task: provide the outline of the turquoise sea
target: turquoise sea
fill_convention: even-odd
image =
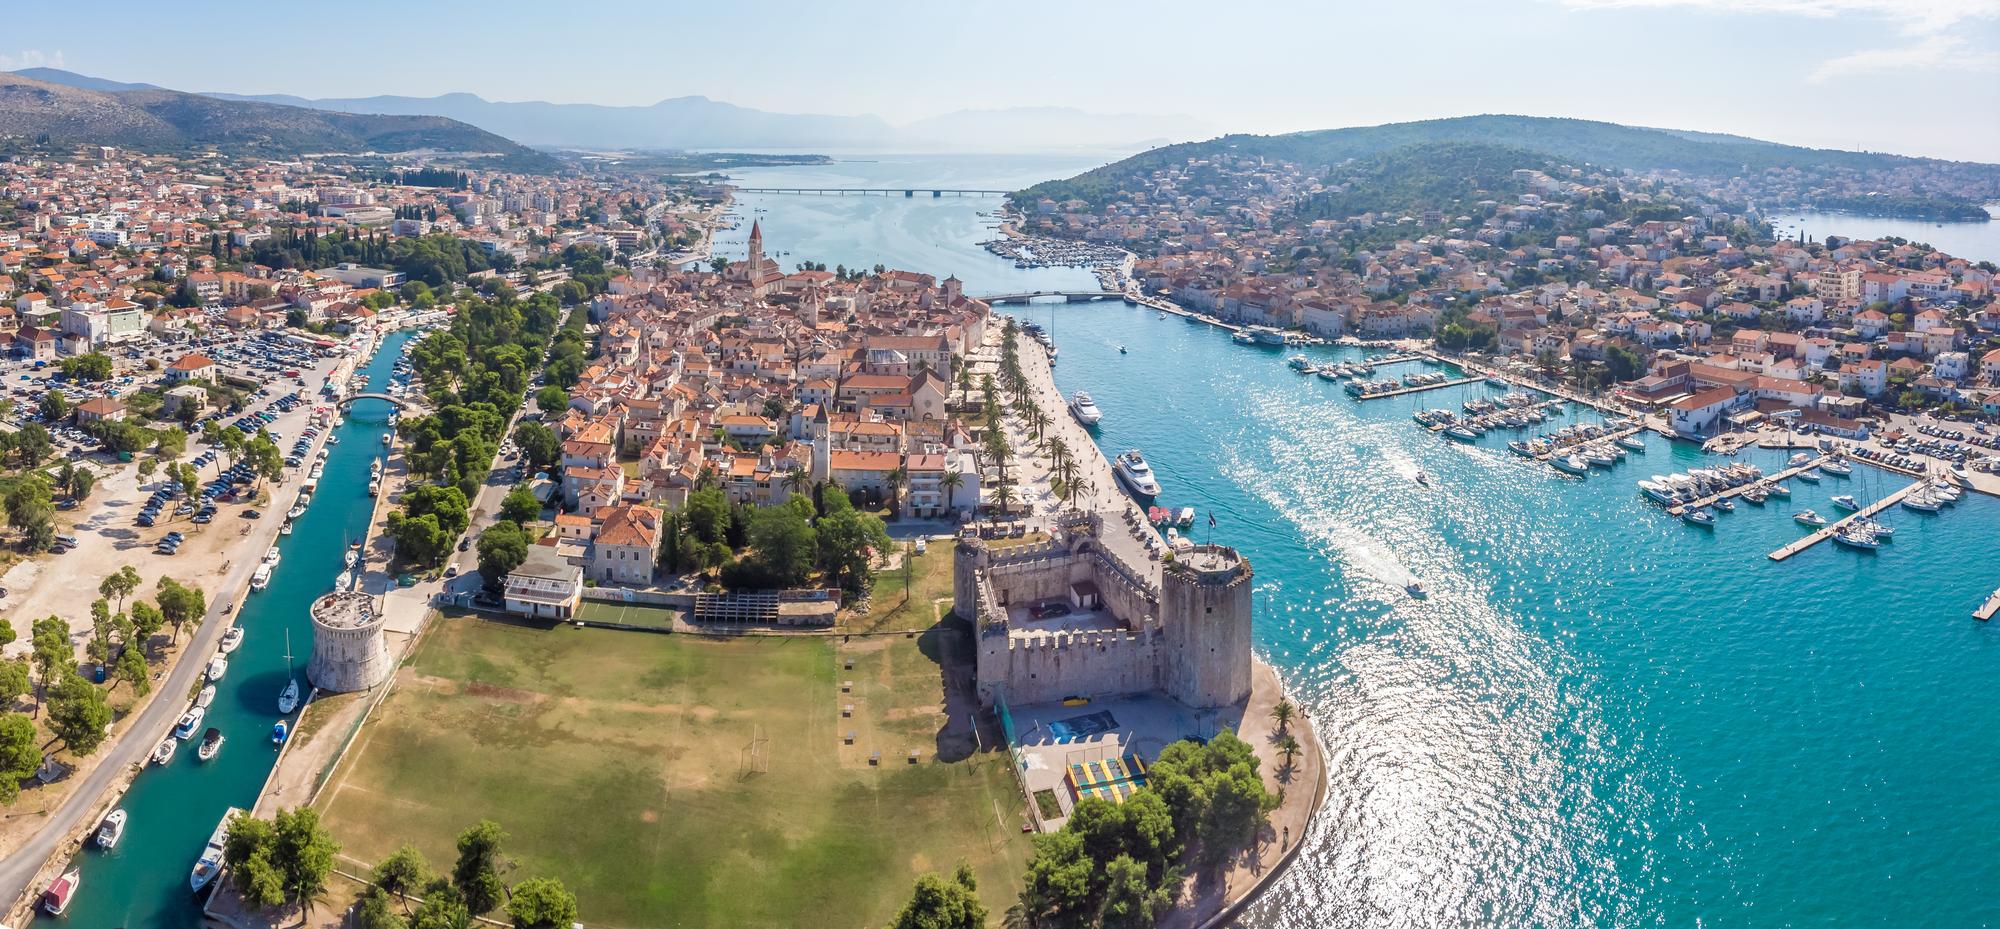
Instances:
[[[1944,222],[1870,217],[1844,213],[1810,212],[1789,212],[1771,216],[1774,231],[1783,238],[1810,236],[1815,242],[1831,235],[1853,238],[1897,237],[1928,244],[1955,256],[1977,261],[2000,261],[2000,220],[1984,222]],[[1984,205],[1988,212],[2000,214],[2000,201]]]
[[[1890,510],[1898,537],[1874,555],[1823,545],[1782,564],[1764,557],[1802,532],[1789,516],[1839,493],[1885,495],[1900,482],[1871,470],[1796,488],[1793,502],[1741,507],[1710,531],[1671,521],[1637,493],[1635,480],[1704,464],[1699,450],[1651,437],[1647,454],[1579,482],[1509,455],[1498,433],[1468,447],[1421,431],[1409,413],[1493,391],[1480,384],[1358,404],[1332,384],[1285,369],[1280,351],[1236,346],[1220,331],[1112,303],[1007,308],[1056,327],[1061,387],[1089,390],[1104,410],[1103,449],[1144,448],[1166,487],[1161,501],[1215,513],[1214,539],[1243,549],[1258,575],[1257,645],[1310,711],[1329,756],[1330,794],[1299,861],[1244,920],[1259,927],[1980,926],[2000,923],[1998,836],[2000,629],[1970,620],[1969,611],[2000,582],[2000,501],[1977,496],[1935,517]],[[974,208],[918,198],[862,201],[772,195],[743,201],[774,248],[850,265],[877,261],[1010,289],[1052,289],[1062,272],[1021,271],[978,250],[976,222],[933,222],[931,210]],[[1059,159],[886,159],[809,170],[883,186],[949,177],[967,186],[1005,186],[1073,172]],[[1402,592],[1413,577],[1431,591],[1424,602]],[[1781,454],[1751,451],[1746,457],[1772,469]]]
[[[313,640],[307,607],[333,587],[347,541],[366,532],[372,502],[364,493],[370,460],[379,455],[390,407],[380,402],[358,403],[337,431],[342,442],[331,447],[318,499],[299,520],[292,535],[279,537],[281,561],[267,590],[249,594],[233,617],[246,633],[203,723],[225,733],[223,749],[206,764],[194,754],[200,736],[183,743],[167,767],[149,766],[141,772],[120,804],[130,814],[126,834],[116,849],[107,853],[90,846],[80,854],[82,889],[60,920],[38,915],[36,925],[66,925],[91,929],[189,929],[202,925],[198,898],[189,892],[189,874],[207,839],[229,807],[252,807],[277,756],[269,733],[278,716],[275,703],[289,675],[303,682]],[[361,369],[375,384],[386,384],[398,354],[413,332],[390,333],[373,359]],[[295,478],[277,492],[277,499],[289,500],[299,486]],[[238,558],[261,558],[259,550],[239,552]],[[293,658],[288,668],[285,658],[287,631]],[[209,591],[210,603],[219,603],[225,592]],[[160,694],[158,700],[184,700],[176,695]]]
[[[1844,492],[1880,497],[1903,483],[1868,469],[1815,486],[1795,482],[1793,501],[1741,506],[1710,531],[1672,521],[1636,492],[1635,480],[1712,462],[1691,445],[1649,437],[1647,453],[1581,481],[1510,455],[1499,432],[1466,446],[1421,430],[1410,413],[1498,392],[1481,384],[1358,403],[1333,384],[1286,369],[1280,351],[1234,345],[1223,331],[1119,304],[1033,306],[1022,313],[1058,327],[1060,387],[1088,390],[1103,410],[1102,449],[1144,448],[1166,488],[1160,502],[1214,513],[1213,538],[1246,552],[1258,576],[1256,644],[1310,711],[1329,757],[1330,793],[1301,858],[1247,919],[1257,926],[1843,926],[1903,924],[1982,926],[2000,919],[2000,866],[1990,854],[2000,821],[1993,749],[2000,736],[1990,696],[2000,684],[2000,629],[1970,620],[1969,612],[2000,580],[2000,501],[1974,497],[1935,517],[1894,508],[1884,518],[1899,534],[1877,554],[1823,545],[1781,564],[1764,556],[1803,533],[1790,514]],[[1752,451],[1743,457],[1775,471],[1784,454]],[[1414,578],[1429,588],[1422,602],[1402,590]],[[1318,349],[1317,358],[1355,357],[1356,350]]]

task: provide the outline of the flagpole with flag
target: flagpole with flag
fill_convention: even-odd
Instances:
[[[1212,539],[1212,531],[1216,524],[1216,520],[1212,511],[1208,514],[1207,523],[1207,532],[1205,533],[1204,544],[1209,544]]]

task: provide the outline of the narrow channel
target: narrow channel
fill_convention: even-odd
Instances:
[[[281,559],[268,588],[260,592],[207,590],[211,604],[244,597],[234,617],[246,632],[202,726],[219,728],[226,737],[221,753],[206,763],[196,759],[196,739],[184,743],[166,767],[147,765],[120,804],[130,815],[125,837],[107,854],[88,843],[78,857],[82,870],[81,890],[62,922],[94,929],[118,927],[200,927],[200,898],[189,891],[189,873],[211,832],[229,807],[252,808],[278,753],[270,737],[278,696],[289,677],[303,680],[313,641],[307,607],[334,587],[347,541],[366,533],[372,509],[365,494],[370,460],[380,455],[391,406],[378,400],[357,403],[336,431],[314,504],[298,520],[291,535],[278,537]],[[385,335],[377,352],[361,370],[376,385],[386,385],[412,329]],[[274,492],[268,518],[279,519],[301,482],[296,474]],[[241,551],[234,558],[261,558],[262,551]],[[184,701],[188,695],[160,694],[156,699]],[[205,662],[207,654],[188,654],[182,660]],[[289,669],[285,660],[287,630],[292,648]],[[45,915],[38,924],[54,925]]]

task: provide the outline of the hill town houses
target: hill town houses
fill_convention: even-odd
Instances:
[[[1244,156],[1190,158],[1128,179],[1096,207],[1081,200],[1018,203],[1022,232],[1120,245],[1138,254],[1131,275],[1141,289],[1230,322],[1299,329],[1322,336],[1391,339],[1434,334],[1448,318],[1493,332],[1492,351],[1571,377],[1597,370],[1616,347],[1639,361],[1622,390],[1634,403],[1666,409],[1674,426],[1697,435],[1785,407],[1835,431],[1848,430],[1869,402],[1934,405],[2000,414],[2000,308],[1994,301],[1996,267],[1899,241],[1770,241],[1755,212],[1733,213],[1719,205],[1732,190],[1682,179],[1678,200],[1579,169],[1513,172],[1525,194],[1461,205],[1459,216],[1434,210],[1302,221],[1290,207],[1325,189],[1326,179],[1287,163]],[[1676,219],[1613,220],[1596,207],[1608,192]]]
[[[598,350],[556,426],[563,440],[559,487],[579,536],[605,531],[599,513],[633,505],[680,506],[703,481],[719,487],[734,501],[771,506],[826,480],[874,501],[898,500],[904,516],[950,519],[979,507],[982,492],[973,441],[955,419],[953,401],[961,359],[982,341],[990,307],[963,294],[959,280],[892,270],[843,280],[825,271],[784,272],[762,254],[761,229],[753,229],[749,258],[720,272],[638,270],[615,279],[588,307],[599,329]]]
[[[594,246],[605,255],[678,245],[699,237],[693,206],[663,184],[642,179],[479,172],[466,174],[462,188],[407,185],[331,163],[148,155],[104,147],[74,158],[14,157],[0,160],[0,343],[15,353],[44,361],[149,338],[181,339],[200,329],[280,327],[299,320],[346,329],[366,324],[405,281],[398,271],[298,258],[284,263],[258,264],[255,245],[286,237],[449,235],[510,263],[553,255],[572,245]],[[522,286],[554,287],[568,276],[558,267],[527,281],[521,271],[482,272]],[[633,203],[669,206],[651,220],[628,208]]]

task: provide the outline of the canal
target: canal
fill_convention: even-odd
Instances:
[[[120,804],[130,815],[125,836],[116,849],[106,854],[89,843],[80,855],[82,886],[64,921],[71,925],[99,929],[115,927],[195,927],[201,925],[199,898],[189,891],[188,875],[211,832],[229,807],[252,808],[278,753],[268,735],[279,717],[275,702],[288,679],[303,679],[312,644],[308,606],[333,588],[347,541],[365,533],[372,511],[365,496],[370,460],[379,454],[391,407],[384,402],[366,401],[356,404],[336,433],[314,503],[298,520],[291,536],[279,536],[281,562],[266,590],[250,594],[234,616],[246,633],[203,723],[221,729],[226,739],[219,756],[204,764],[195,757],[198,737],[183,743],[167,767],[147,765]],[[391,333],[361,371],[376,385],[387,384],[395,362],[414,330]],[[299,485],[295,477],[275,494],[287,502]],[[243,591],[207,591],[211,600],[244,596]],[[237,558],[261,558],[261,552],[244,551]],[[160,700],[184,700],[184,695],[161,694]],[[184,660],[206,661],[207,655],[187,655]],[[273,518],[285,508],[273,500]],[[286,661],[287,631],[292,655]]]

